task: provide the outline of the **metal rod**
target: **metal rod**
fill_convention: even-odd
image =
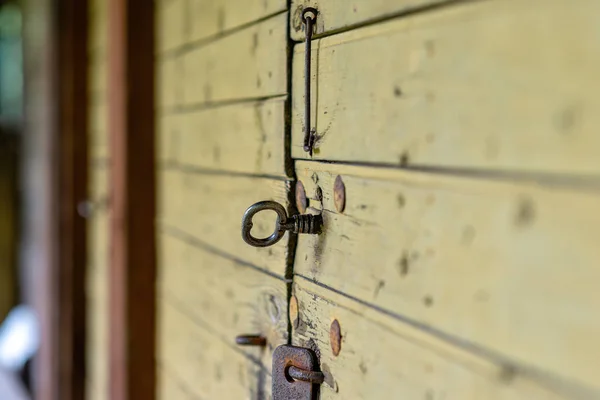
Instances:
[[[311,42],[314,28],[314,24],[317,16],[317,10],[309,7],[304,9],[302,15],[306,30],[305,55],[305,132],[303,149],[312,156],[314,141],[314,136],[311,131]]]
[[[322,384],[324,381],[324,375],[322,372],[314,371],[310,371],[298,368],[294,366],[290,366],[287,371],[288,374],[292,379],[301,381],[308,382],[315,384]]]

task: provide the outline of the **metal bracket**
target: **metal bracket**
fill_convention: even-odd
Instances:
[[[305,348],[285,345],[281,345],[275,349],[273,354],[272,377],[272,392],[273,400],[316,400],[319,389],[318,385],[324,382],[324,375],[319,369],[319,364],[316,355],[312,350]]]

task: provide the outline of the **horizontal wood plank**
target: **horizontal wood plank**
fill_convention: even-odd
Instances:
[[[160,364],[178,377],[183,384],[192,391],[191,393],[201,399],[246,399],[269,398],[271,387],[271,377],[266,370],[249,358],[226,343],[222,341],[220,337],[205,329],[167,301],[163,301],[159,304],[159,348],[158,355]]]
[[[158,108],[162,108],[171,109],[182,105],[183,101],[183,86],[187,84],[186,78],[183,74],[183,61],[181,57],[176,58],[163,58],[157,61],[156,65],[157,85],[157,102]],[[192,81],[194,78],[190,78]]]
[[[333,33],[337,31],[349,29],[357,25],[372,22],[433,5],[452,2],[457,0],[371,0],[367,1],[357,0],[329,0],[325,1],[311,0],[292,0],[291,9],[291,38],[296,41],[305,40],[305,33],[301,19],[302,11],[306,6],[316,8],[319,12],[314,33],[320,35]]]
[[[285,276],[288,248],[288,234],[279,243],[267,248],[257,248],[250,246],[243,241],[241,235],[241,220],[244,212],[250,205],[263,200],[275,200],[286,207],[289,188],[289,183],[283,180],[204,173],[190,172],[176,168],[168,168],[159,172],[159,212],[158,219],[164,228],[172,228],[191,236],[205,245],[281,276]],[[271,212],[264,212],[255,215],[253,234],[259,237],[268,237],[274,231],[275,215]]]
[[[285,98],[276,98],[272,100],[237,104],[203,110],[194,112],[173,114],[162,119],[166,125],[160,134],[161,140],[165,145],[170,157],[180,163],[200,168],[246,173],[286,176],[285,169]]]
[[[209,103],[281,95],[287,93],[287,13],[278,15],[229,35],[188,52],[182,55],[184,84],[182,92],[184,105]]]
[[[318,186],[322,190],[323,201],[324,233],[318,236],[301,235],[298,242],[294,272],[386,310],[519,362],[599,387],[596,372],[600,366],[600,348],[597,344],[600,324],[596,317],[600,304],[599,280],[600,194],[534,184],[479,180],[387,169],[325,164],[314,162],[297,162],[297,177],[304,185],[313,208],[321,208],[315,194]],[[338,174],[345,185],[345,210],[340,214],[336,209],[333,192],[334,182]]]
[[[205,398],[194,395],[192,389],[188,388],[184,383],[180,381],[180,378],[170,371],[164,366],[159,366],[157,396],[158,400],[202,400]]]
[[[241,2],[238,0],[223,0],[219,1],[207,0],[190,0],[188,13],[190,20],[190,39],[195,41],[205,39],[264,18],[287,9],[287,0],[245,0]]]
[[[160,1],[156,2],[155,18],[156,22],[156,52],[159,53],[174,49],[182,45],[186,42],[187,31],[189,31],[187,16],[188,16],[188,0],[170,0],[168,1]]]
[[[400,165],[525,171],[600,175],[600,137],[596,129],[600,124],[600,114],[594,111],[600,108],[600,80],[593,79],[600,67],[600,57],[596,51],[600,34],[600,26],[594,17],[600,10],[600,3],[594,0],[540,0],[530,1],[495,1],[467,2],[324,38],[313,43],[313,117],[318,137],[314,159]],[[308,157],[302,148],[304,108],[304,44],[294,47],[293,76],[292,155],[297,158]]]
[[[326,382],[321,387],[321,399],[393,399],[496,400],[568,400],[597,398],[599,393],[561,381],[555,377],[533,375],[530,371],[482,358],[438,339],[377,311],[302,279],[295,279],[293,292],[298,302],[299,323],[293,333],[293,344],[313,348],[319,355]],[[341,348],[337,357],[331,349],[330,328],[334,319],[338,321],[341,331]]]
[[[174,0],[160,2],[157,11],[157,30],[158,34],[157,53],[179,49],[187,44],[205,40],[218,39],[220,35],[232,30],[286,10],[287,4],[285,0],[245,0],[242,5],[238,0]]]
[[[239,350],[261,361],[264,368],[271,370],[272,351],[279,345],[287,342],[287,293],[286,282],[256,270],[198,248],[177,238],[163,234],[160,238],[161,258],[159,288],[165,297],[173,298],[192,315],[215,330],[226,341],[235,347],[235,336],[242,334],[259,334],[267,338],[267,347],[263,352],[252,347],[240,347]]]

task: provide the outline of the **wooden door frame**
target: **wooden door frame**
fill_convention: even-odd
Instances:
[[[22,0],[21,4],[23,13],[24,107],[24,131],[21,158],[22,215],[21,232],[20,271],[23,300],[35,309],[39,318],[41,341],[40,348],[32,363],[31,384],[36,400],[83,400],[85,395],[86,281],[86,225],[84,217],[78,214],[78,208],[87,198],[88,143],[87,134],[87,95],[88,89],[87,68],[87,32],[88,0]]]
[[[155,185],[154,56],[154,3],[143,0],[109,0],[109,39],[108,43],[109,73],[108,81],[110,157],[110,228],[109,307],[110,323],[109,346],[109,395],[112,400],[140,399],[151,400],[156,397],[156,239],[155,235],[156,195]]]

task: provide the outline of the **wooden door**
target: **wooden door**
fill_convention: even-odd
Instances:
[[[597,2],[590,0],[391,1],[292,0],[241,1],[161,0],[158,11],[159,239],[159,390],[163,399],[270,399],[272,350],[285,342],[315,350],[326,378],[320,390],[320,399],[600,399],[598,334],[600,235],[599,188],[598,80],[593,78],[599,68]],[[305,208],[324,217],[321,235],[286,236],[275,246],[260,249],[247,246],[240,237],[240,218],[247,207],[260,200],[277,200],[292,212]],[[307,5],[319,9],[312,48],[312,119],[317,138],[313,155],[304,152],[304,34],[300,14]],[[233,339],[240,334],[261,334],[268,340],[265,348],[237,347]],[[256,220],[257,235],[271,233],[273,220]],[[301,186],[308,200],[295,195]]]

